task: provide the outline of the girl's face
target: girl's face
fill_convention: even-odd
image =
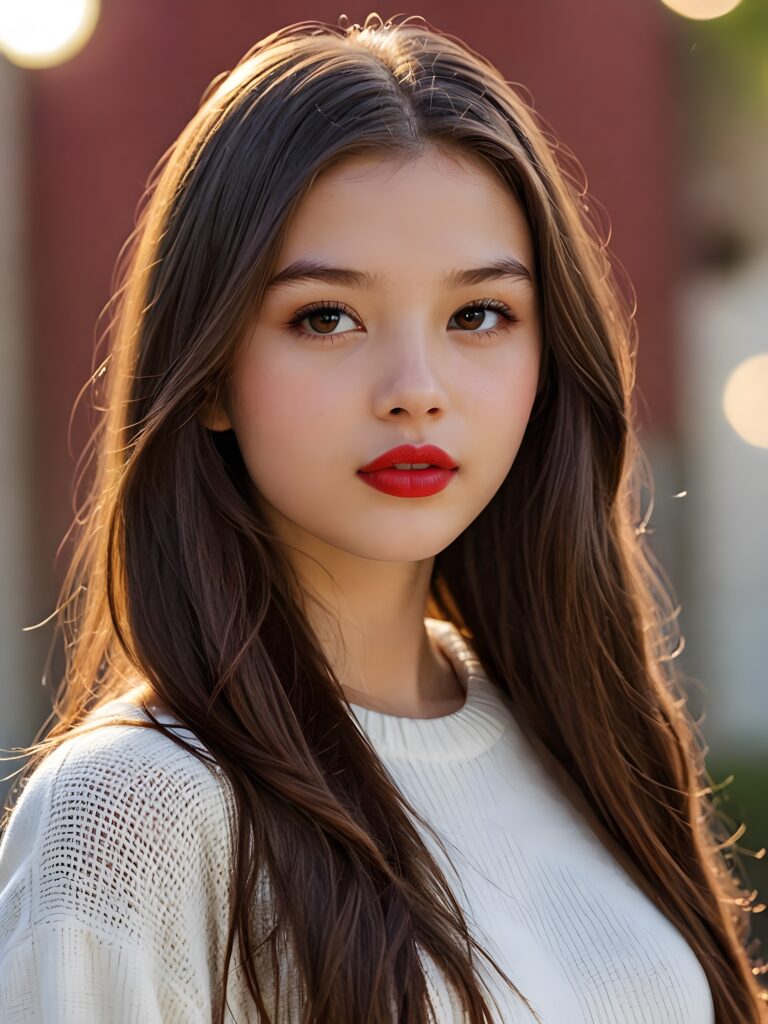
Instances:
[[[515,459],[537,390],[541,350],[530,233],[520,205],[488,169],[470,159],[433,148],[407,162],[372,156],[351,158],[320,175],[290,221],[274,275],[285,278],[267,289],[262,307],[237,356],[227,391],[228,415],[222,411],[208,424],[220,430],[232,426],[269,521],[284,538],[316,556],[342,552],[368,561],[413,562],[429,558],[449,545],[480,513],[499,488]],[[419,496],[386,493],[369,484],[359,470],[392,447],[402,444],[439,446],[457,465],[442,490]]]

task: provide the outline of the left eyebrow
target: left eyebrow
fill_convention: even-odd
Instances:
[[[320,281],[372,289],[383,289],[384,281],[381,275],[345,268],[332,267],[310,259],[298,259],[282,270],[268,282],[267,288],[271,289],[285,284],[312,281]],[[533,281],[531,273],[523,263],[514,257],[502,257],[485,266],[463,270],[454,270],[443,275],[442,285],[448,289],[478,285],[486,281],[508,278],[526,283],[532,287]]]

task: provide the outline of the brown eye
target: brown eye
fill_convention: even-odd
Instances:
[[[354,330],[357,322],[351,312],[343,303],[333,302],[321,302],[304,308],[298,311],[288,323],[288,327],[299,334],[311,337],[328,337],[343,334],[350,330]],[[336,330],[340,320],[346,317],[352,326]],[[307,328],[303,327],[306,323]]]
[[[337,325],[342,314],[334,312],[318,312],[305,317],[304,320],[313,330],[319,333],[331,333]]]
[[[505,322],[512,324],[519,322],[517,318],[507,306],[497,300],[491,299],[486,299],[464,307],[456,313],[454,317],[461,331],[468,333],[494,335],[499,328],[503,326]],[[489,313],[497,315],[496,323],[487,324],[486,317]]]
[[[457,315],[457,320],[462,326],[475,327],[482,325],[485,319],[486,314],[486,310],[476,307],[467,307]]]

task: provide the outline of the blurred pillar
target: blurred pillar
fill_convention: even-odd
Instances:
[[[707,685],[709,695],[706,734],[711,747],[748,757],[765,758],[768,733],[768,665],[766,631],[768,624],[768,541],[765,523],[768,504],[768,450],[742,441],[727,421],[722,408],[724,386],[732,371],[748,358],[768,352],[765,324],[768,320],[768,243],[763,243],[762,250],[728,273],[711,271],[691,281],[681,298],[686,329],[685,341],[688,371],[684,380],[684,408],[687,419],[687,457],[686,478],[690,491],[687,546],[689,591],[686,603],[692,641],[687,670]]]
[[[23,632],[23,627],[33,622],[32,606],[38,578],[29,530],[34,459],[31,444],[33,410],[29,374],[30,335],[27,312],[28,254],[24,215],[26,208],[26,73],[0,58],[0,209],[0,419],[0,748],[0,756],[7,757],[12,747],[30,742],[41,724],[45,707],[40,684],[38,634]],[[0,761],[0,800],[4,799],[9,783],[5,777],[22,765],[23,761]]]

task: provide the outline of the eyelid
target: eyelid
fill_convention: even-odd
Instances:
[[[337,309],[356,319],[360,320],[347,304],[341,300],[322,300],[309,303],[301,307],[294,313],[289,322],[295,323],[305,318],[312,313],[328,308],[331,309]]]

